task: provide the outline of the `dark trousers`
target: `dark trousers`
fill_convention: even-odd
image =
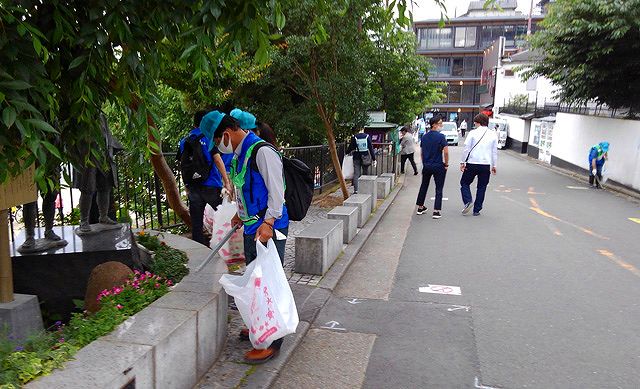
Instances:
[[[358,193],[358,186],[359,182],[358,180],[361,175],[368,175],[369,173],[369,169],[370,165],[364,166],[362,163],[361,159],[354,156],[353,160],[354,162],[354,176],[352,181],[353,183],[354,188],[354,192]]]
[[[210,243],[206,241],[203,231],[203,221],[206,204],[209,204],[215,211],[222,202],[221,188],[213,187],[197,186],[199,187],[190,187],[188,190],[189,208],[192,224],[192,239],[208,247]]]
[[[402,154],[401,157],[401,174],[404,174],[406,161],[409,160],[413,168],[415,174],[417,174],[417,168],[416,164],[414,160],[414,153],[409,153],[411,154]]]
[[[417,200],[417,206],[424,206],[427,192],[432,175],[435,182],[436,190],[434,206],[434,210],[442,210],[442,204],[443,190],[446,174],[446,170],[444,166],[434,167],[424,166],[422,174],[422,180]]]
[[[246,265],[249,265],[252,261],[256,259],[257,255],[256,245],[255,238],[255,234],[247,235],[249,234],[244,234],[244,250]],[[284,257],[285,253],[286,239],[280,240],[275,240],[275,230],[273,238],[280,258],[281,264],[285,265],[284,264]],[[283,338],[281,338],[273,341],[271,347],[279,350],[283,342]],[[288,235],[288,226],[287,228],[277,230],[286,236]]]
[[[478,178],[476,197],[474,204],[473,212],[476,213],[481,212],[485,196],[486,189],[490,179],[490,165],[471,164],[467,163],[465,171],[464,171],[460,181],[462,198],[464,205],[473,201],[470,186],[477,175]]]
[[[597,171],[596,173],[598,178],[596,182],[596,187],[600,189],[600,183],[602,180],[602,171],[603,165],[596,165],[596,169]],[[595,177],[592,173],[592,169],[590,169],[589,172],[589,183],[592,187],[594,185]]]

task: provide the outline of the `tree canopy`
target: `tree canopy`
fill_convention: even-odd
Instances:
[[[638,112],[640,108],[640,98],[637,92],[640,88],[640,0],[559,0],[549,5],[549,13],[541,24],[543,28],[531,37],[532,47],[542,53],[544,58],[527,72],[528,76],[545,76],[561,87],[560,98],[565,102],[583,104],[590,101],[595,101],[613,108],[630,108],[632,112]]]

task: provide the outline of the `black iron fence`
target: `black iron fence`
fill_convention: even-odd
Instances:
[[[500,107],[500,113],[516,115],[531,115],[536,118],[550,116],[554,116],[559,112],[603,117],[640,120],[640,117],[636,116],[630,114],[630,110],[626,108],[613,109],[603,105],[594,104],[580,105],[573,105],[556,102],[547,102],[546,100],[540,104],[538,101],[531,102],[518,99],[505,101],[504,106]]]
[[[185,224],[169,206],[166,194],[160,180],[151,167],[148,161],[139,161],[147,167],[147,172],[143,174],[132,174],[130,169],[125,168],[131,163],[123,157],[117,159],[119,186],[113,190],[110,216],[120,222],[130,223],[133,228],[164,230],[181,227]],[[293,147],[281,150],[285,156],[298,158],[309,166],[314,176],[314,185],[317,191],[321,192],[338,181],[327,144],[317,146]],[[56,211],[55,225],[77,225],[80,221],[80,214],[78,206],[80,194],[78,190],[66,187],[62,189],[56,203]],[[396,172],[397,158],[394,145],[390,143],[374,143],[377,163],[370,174],[378,175],[387,172]],[[165,159],[176,179],[179,192],[184,202],[189,204],[175,153],[164,153]],[[15,231],[23,228],[21,207],[10,209],[10,224],[11,240],[15,241]],[[338,158],[342,162],[346,148],[343,142],[337,145]],[[91,211],[93,222],[97,222],[97,209]],[[39,211],[37,227],[45,224]],[[71,176],[71,166],[64,166],[65,171]]]

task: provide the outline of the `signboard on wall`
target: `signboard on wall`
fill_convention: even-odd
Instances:
[[[478,88],[478,93],[480,94],[479,102],[481,106],[494,103],[495,89],[495,84],[497,68],[500,66],[500,61],[504,53],[505,41],[505,37],[500,37],[493,42],[491,46],[484,50],[482,71],[480,84]]]

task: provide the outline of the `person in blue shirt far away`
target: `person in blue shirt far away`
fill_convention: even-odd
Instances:
[[[602,170],[605,163],[608,157],[609,142],[605,141],[591,147],[589,154],[589,166],[590,170],[589,181],[590,186],[599,189],[601,188],[602,174]],[[594,179],[595,181],[595,187],[594,184]]]

